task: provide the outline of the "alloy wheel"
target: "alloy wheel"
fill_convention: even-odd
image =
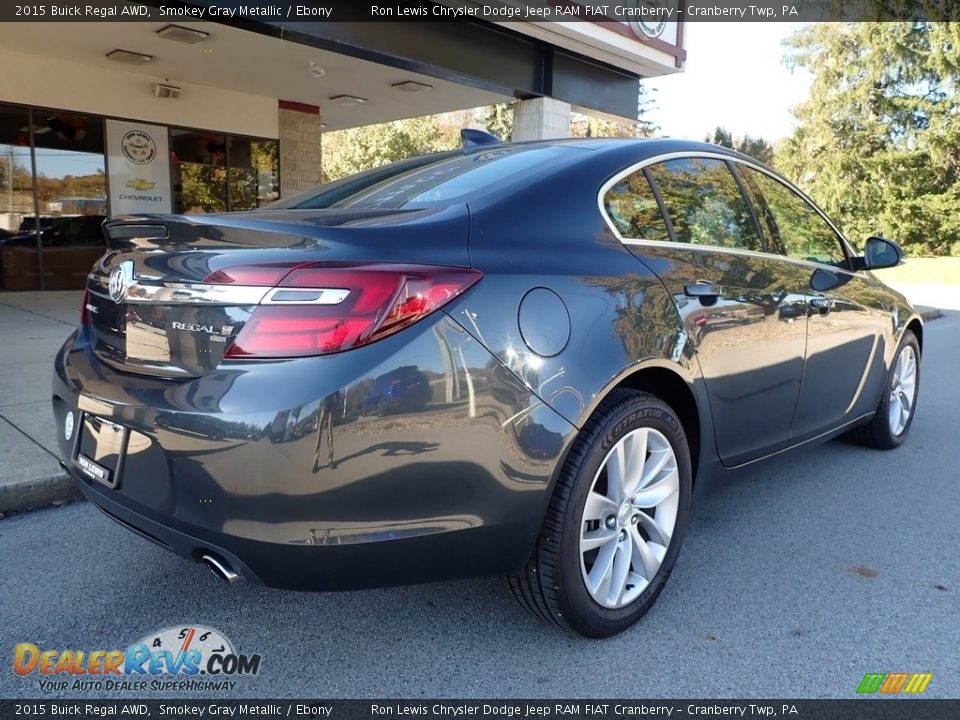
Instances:
[[[904,345],[897,358],[892,375],[888,407],[888,419],[890,431],[893,436],[898,436],[904,432],[913,409],[916,394],[917,362],[916,354],[913,347],[909,345]]]
[[[654,579],[667,553],[678,515],[680,479],[676,456],[670,443],[663,434],[653,428],[639,428],[622,437],[608,453],[595,476],[585,502],[579,544],[581,570],[587,590],[596,602],[607,608],[621,608],[633,602]]]

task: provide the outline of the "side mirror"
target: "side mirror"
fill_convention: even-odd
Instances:
[[[864,255],[864,268],[869,270],[893,267],[899,265],[904,259],[904,250],[895,242],[884,238],[873,236],[866,241]]]

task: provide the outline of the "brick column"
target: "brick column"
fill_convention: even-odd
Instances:
[[[301,103],[279,100],[279,135],[280,189],[282,197],[287,197],[321,184],[321,119],[319,107]]]
[[[563,138],[569,137],[571,104],[548,97],[541,97],[515,102],[513,110],[513,130],[511,140],[516,141]]]

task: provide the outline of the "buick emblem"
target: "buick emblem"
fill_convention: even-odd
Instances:
[[[116,303],[121,303],[125,298],[127,289],[128,277],[126,264],[120,264],[114,268],[110,275],[109,279],[108,290],[110,298]]]

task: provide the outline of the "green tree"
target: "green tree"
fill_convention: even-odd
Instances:
[[[960,23],[849,23],[814,25],[802,29],[789,40],[788,64],[808,70],[813,76],[810,97],[795,110],[800,126],[780,147],[776,160],[778,167],[801,186],[859,243],[872,234],[886,235],[899,241],[915,255],[960,254],[960,214],[956,213],[960,195],[960,96],[957,92],[960,75]]]
[[[570,132],[570,137],[649,137],[652,133],[651,124],[644,122],[631,122],[606,119],[590,115],[576,115],[571,119]]]
[[[408,119],[324,133],[322,140],[322,168],[324,181],[329,181],[416,155],[454,149],[461,146],[460,130],[466,127],[483,128],[508,143],[512,138],[514,103],[509,102],[484,107]],[[571,126],[571,136],[576,137],[644,137],[652,135],[656,127],[642,117],[652,103],[649,93],[641,86],[637,121],[617,121],[575,114]]]
[[[324,133],[322,143],[322,166],[325,179],[332,180],[408,157],[460,147],[459,128],[454,128],[452,123],[446,122],[439,116],[434,115]]]
[[[744,137],[738,139],[734,146],[737,151],[752,157],[760,162],[767,164],[773,164],[775,155],[773,146],[763,138],[744,135]]]
[[[730,131],[718,125],[712,135],[705,136],[705,142],[733,149],[766,164],[772,164],[774,159],[774,149],[765,139],[748,135],[735,139]]]
[[[732,133],[728,130],[718,125],[713,132],[712,136],[708,134],[705,138],[705,142],[732,149],[734,148]]]
[[[513,103],[500,103],[484,108],[480,115],[479,121],[482,128],[498,137],[505,142],[510,142],[513,128]]]
[[[182,187],[181,202],[184,213],[195,213],[222,212],[226,210],[226,194],[227,172],[226,167],[197,163],[180,162],[179,167],[179,183]]]

